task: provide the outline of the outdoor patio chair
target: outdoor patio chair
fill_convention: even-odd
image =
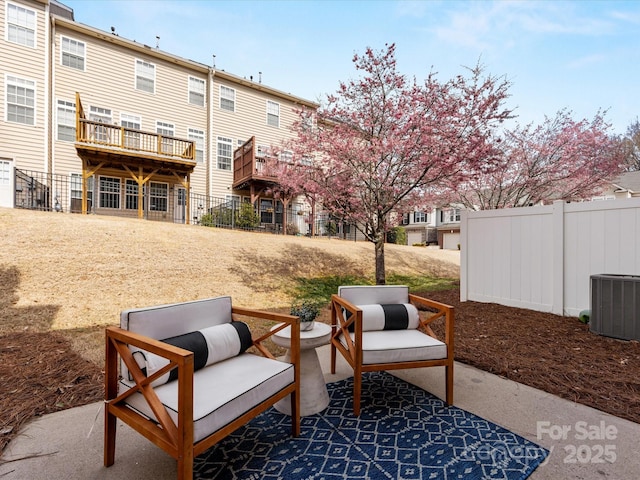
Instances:
[[[454,309],[450,306],[411,294],[407,286],[340,286],[337,294],[332,295],[331,310],[332,333],[331,338],[331,373],[336,372],[336,351],[340,352],[354,371],[354,394],[353,409],[356,416],[360,415],[362,372],[440,366],[445,366],[446,388],[446,402],[453,405],[454,327]],[[439,340],[430,325],[437,320],[444,320],[444,340]]]
[[[194,458],[283,398],[290,396],[292,436],[300,434],[300,330],[299,317],[234,307],[229,296],[203,300],[129,310],[121,313],[120,327],[106,328],[105,424],[104,465],[114,464],[117,417],[177,460],[178,480],[192,479]],[[286,327],[291,327],[290,362],[279,361],[270,354],[261,342]],[[246,324],[239,320],[245,317],[266,321],[267,327],[279,322],[279,327],[257,338],[253,338]]]

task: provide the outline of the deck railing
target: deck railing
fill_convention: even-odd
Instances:
[[[124,127],[86,119],[79,95],[76,93],[76,142],[84,143],[106,147],[117,148],[129,151],[141,152],[173,157],[185,160],[195,161],[196,154],[194,141]]]

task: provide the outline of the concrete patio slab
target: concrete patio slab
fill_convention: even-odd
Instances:
[[[636,453],[637,440],[640,436],[640,425],[505,379],[465,365],[457,363],[455,367],[455,405],[550,449],[550,457],[529,478],[533,480],[570,479],[591,480],[640,478],[640,456]],[[176,462],[159,449],[124,425],[119,423],[115,464],[109,468],[102,467],[103,427],[103,404],[97,403],[48,415],[29,423],[7,448],[1,458],[0,475],[1,480],[104,480],[134,479],[139,480],[167,480],[176,478]],[[392,372],[398,376],[444,399],[444,368],[429,368]],[[337,374],[329,374],[329,346],[317,348],[327,383],[351,376],[345,361],[339,360]]]

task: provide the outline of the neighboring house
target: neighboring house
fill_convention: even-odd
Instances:
[[[13,206],[17,202],[41,202],[68,210],[162,219],[187,223],[211,212],[211,197],[230,202],[250,201],[256,206],[263,224],[276,224],[284,206],[269,194],[270,180],[258,176],[260,152],[292,138],[291,126],[296,118],[295,109],[317,110],[316,103],[282,92],[252,79],[246,79],[77,22],[71,9],[53,0],[0,0],[0,160],[0,206]],[[250,178],[243,178],[234,168],[234,152],[248,140],[254,145],[257,159],[250,166]],[[66,178],[68,182],[52,188],[29,174],[21,174],[14,185],[13,168],[26,172],[39,172]],[[27,191],[38,190],[38,195],[27,196]]]
[[[442,208],[435,208],[428,212],[422,211],[416,211],[404,214],[402,224],[407,232],[407,245],[422,244],[427,245],[436,244],[442,249],[450,249],[455,250],[459,248],[460,238],[460,213],[461,209],[456,207],[446,207]]]
[[[640,197],[640,171],[636,171],[632,172],[626,172],[620,175],[612,181],[610,186],[604,190],[601,196],[595,197],[592,200],[617,199],[623,199],[636,197]]]

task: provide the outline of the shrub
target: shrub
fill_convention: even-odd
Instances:
[[[287,234],[290,235],[297,235],[299,234],[299,230],[298,226],[294,223],[287,223]]]
[[[387,234],[387,243],[392,243],[402,245],[406,245],[407,243],[406,231],[404,227],[398,226],[391,229]]]
[[[236,214],[236,222],[235,220],[236,227],[241,228],[249,229],[257,227],[260,223],[258,214],[255,212],[254,207],[251,203],[242,202]]]
[[[214,225],[213,221],[213,217],[212,214],[208,213],[207,214],[203,214],[200,219],[200,225],[210,227]]]

